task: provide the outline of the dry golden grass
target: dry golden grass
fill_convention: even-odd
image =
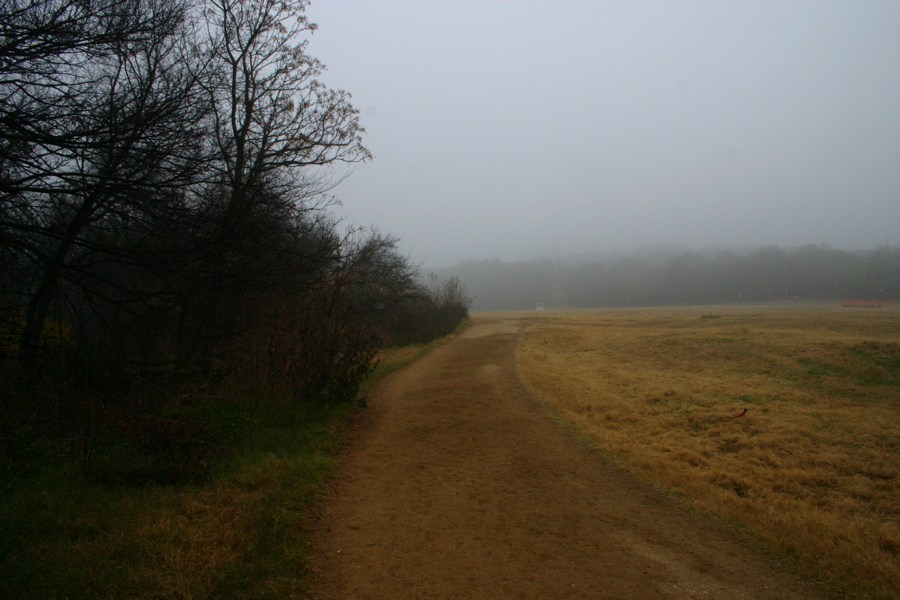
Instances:
[[[541,399],[579,426],[600,446],[639,473],[679,492],[698,506],[740,521],[784,552],[810,559],[852,593],[888,598],[900,594],[900,433],[900,310],[815,307],[716,307],[703,309],[629,310],[548,313],[529,319],[518,353],[522,376]]]

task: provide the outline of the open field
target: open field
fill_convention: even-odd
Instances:
[[[766,306],[586,311],[533,313],[528,320],[517,354],[521,376],[541,399],[578,426],[602,448],[645,477],[675,491],[699,507],[738,521],[786,555],[795,555],[831,574],[847,592],[889,598],[900,589],[900,310],[843,309],[828,307],[772,307]]]

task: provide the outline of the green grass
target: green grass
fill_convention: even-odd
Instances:
[[[178,417],[200,425],[204,443],[211,443],[214,451],[203,454],[204,468],[183,479],[166,477],[179,460],[197,455],[192,449],[147,456],[145,445],[118,441],[104,445],[86,466],[82,453],[72,451],[65,440],[54,441],[21,433],[4,441],[7,464],[0,466],[6,481],[0,481],[0,598],[282,598],[302,595],[308,580],[308,528],[322,485],[334,471],[341,426],[360,407],[359,401],[329,406],[278,402],[250,410],[247,402],[221,401],[194,407],[189,414],[176,415],[166,430],[171,447],[185,446],[188,435],[178,424]],[[440,342],[385,350],[379,354],[379,364],[362,388],[360,400],[384,376],[414,361]],[[140,437],[142,423],[124,432]]]
[[[268,407],[249,416],[240,431],[245,436],[205,481],[178,485],[150,484],[140,487],[88,477],[79,460],[58,452],[43,454],[40,465],[0,497],[0,598],[59,597],[73,598],[118,597],[226,597],[279,598],[299,591],[306,572],[306,548],[298,536],[305,526],[318,489],[334,467],[333,454],[339,442],[338,427],[354,409],[351,404],[327,407],[307,405]],[[233,418],[237,409],[223,406],[223,415]]]

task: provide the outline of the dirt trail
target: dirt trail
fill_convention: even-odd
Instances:
[[[341,458],[341,470],[325,501],[313,566],[317,576],[313,597],[327,599],[482,598],[582,598],[599,599],[692,598],[753,599],[824,598],[825,593],[743,545],[715,524],[679,507],[672,500],[627,475],[550,416],[517,379],[514,352],[520,321],[481,317],[464,334],[384,381],[353,430],[351,442]]]

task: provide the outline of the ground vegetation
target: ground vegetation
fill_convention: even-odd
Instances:
[[[779,307],[725,307],[561,312],[530,320],[519,350],[521,373],[535,393],[607,452],[643,476],[682,495],[690,504],[723,516],[766,540],[777,552],[809,561],[817,572],[830,574],[850,596],[892,598],[900,587],[897,483],[900,475],[896,429],[900,383],[900,314],[894,309],[783,306]]]

